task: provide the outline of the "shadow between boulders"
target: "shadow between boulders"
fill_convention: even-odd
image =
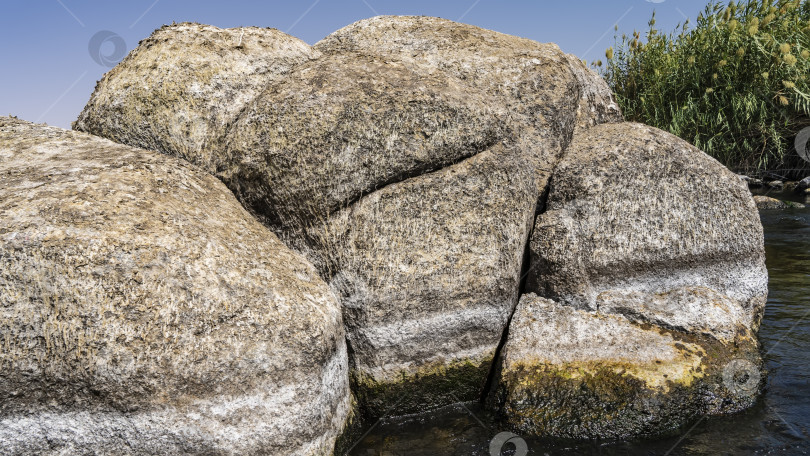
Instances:
[[[553,172],[550,178],[538,199],[537,206],[532,220],[532,224],[524,243],[524,250],[523,259],[519,281],[519,287],[517,296],[518,300],[512,308],[503,331],[501,339],[496,349],[483,391],[480,400],[481,404],[486,408],[493,409],[497,407],[497,391],[499,384],[501,357],[503,349],[508,339],[510,326],[520,298],[526,292],[531,270],[538,265],[531,250],[531,240],[534,233],[534,229],[537,218],[545,212],[553,178]]]

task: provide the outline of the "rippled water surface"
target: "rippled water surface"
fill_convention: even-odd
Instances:
[[[528,455],[631,455],[810,454],[810,208],[764,211],[760,214],[764,228],[768,269],[770,274],[769,297],[760,333],[768,373],[765,393],[753,408],[735,415],[701,420],[686,428],[682,435],[654,441],[626,442],[585,442],[569,443],[527,438]],[[360,456],[437,455],[473,455],[490,456],[489,445],[491,439],[501,431],[492,417],[475,404],[460,404],[420,416],[381,421],[353,448],[350,454]],[[805,198],[784,193],[771,196],[810,204]]]

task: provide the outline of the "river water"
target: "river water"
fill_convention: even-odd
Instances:
[[[770,277],[768,302],[759,335],[768,373],[765,392],[754,407],[736,415],[701,419],[684,429],[681,435],[666,439],[626,442],[558,442],[541,439],[525,438],[529,455],[667,455],[810,454],[810,208],[760,211],[765,233],[766,257]],[[489,443],[501,430],[493,418],[476,403],[456,405],[418,416],[383,420],[377,423],[349,454],[359,456],[422,456],[467,455],[490,456]],[[769,195],[785,200],[810,203],[808,199],[788,193],[772,193]],[[502,455],[513,454],[512,445],[507,443]]]

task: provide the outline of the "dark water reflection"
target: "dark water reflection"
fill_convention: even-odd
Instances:
[[[568,443],[526,438],[530,455],[667,455],[810,454],[810,209],[798,209],[763,211],[760,217],[765,228],[767,261],[770,277],[768,302],[760,333],[768,374],[765,394],[752,409],[729,417],[716,417],[699,421],[679,436],[652,441],[626,442],[584,442]],[[352,450],[351,455],[363,456],[436,455],[471,455],[490,456],[489,442],[500,430],[492,418],[476,404],[460,404],[420,416],[382,421]],[[788,193],[770,194],[781,199],[810,203],[805,197],[798,197]]]

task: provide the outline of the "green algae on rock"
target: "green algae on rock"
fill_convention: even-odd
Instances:
[[[370,417],[380,417],[388,415],[401,415],[428,411],[444,405],[461,402],[478,400],[484,390],[495,354],[494,350],[475,359],[469,358],[448,363],[441,361],[435,362],[431,365],[420,365],[416,371],[407,373],[401,371],[399,378],[384,378],[365,375],[361,370],[354,370],[352,374],[352,386],[364,414]]]
[[[626,438],[675,434],[684,425],[703,415],[734,412],[752,405],[761,386],[759,347],[752,333],[744,330],[732,341],[723,342],[708,336],[699,336],[646,324],[634,323],[622,316],[580,310],[529,294],[523,296],[514,316],[499,368],[500,380],[495,400],[507,423],[522,433],[567,438]],[[725,374],[732,359],[751,371],[745,373],[757,381],[741,380]]]
[[[221,182],[184,161],[88,135],[0,117],[0,345],[0,448],[8,454],[290,454],[329,455],[346,422],[350,404],[347,349],[338,302],[312,265],[284,245],[244,209]]]

